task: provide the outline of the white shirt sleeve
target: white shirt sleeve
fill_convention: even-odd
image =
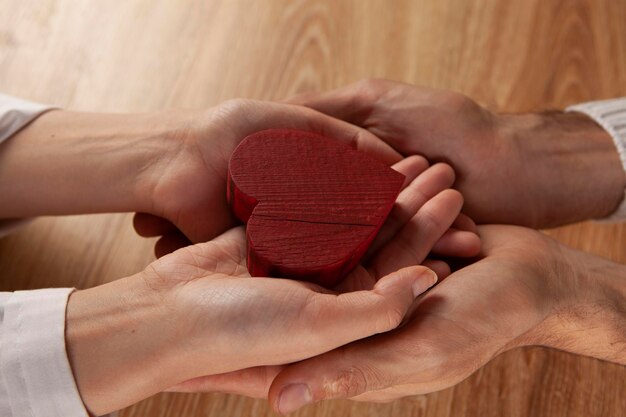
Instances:
[[[53,108],[52,106],[31,102],[7,95],[0,94],[0,142],[7,139],[44,112]]]
[[[587,115],[606,130],[612,138],[616,147],[625,172],[626,174],[626,98],[613,99],[589,102],[579,104],[568,107],[566,111],[574,111],[583,113]],[[608,217],[601,220],[612,221],[626,221],[626,188],[624,191],[624,198],[614,213]]]
[[[50,106],[31,102],[2,94],[0,94],[0,144],[6,140],[40,115],[54,107]],[[6,235],[14,230],[18,227],[27,223],[30,219],[0,219],[0,238]]]
[[[75,383],[65,348],[65,318],[68,296],[74,290],[67,288],[20,291],[12,293],[0,293],[0,372],[2,377],[0,381],[0,415],[4,417],[88,417]]]
[[[66,352],[65,341],[65,321],[67,300],[73,289],[67,288],[28,291],[0,292],[0,417],[89,417],[77,389]],[[26,101],[0,94],[0,142],[4,141],[31,121],[51,107]],[[9,221],[3,220],[0,224],[0,234],[14,228],[25,220]]]

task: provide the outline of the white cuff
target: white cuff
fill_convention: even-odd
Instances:
[[[74,380],[65,348],[65,320],[67,300],[73,289],[66,288],[3,293],[2,301],[4,313],[1,321],[0,334],[0,371],[2,375],[0,390],[0,397],[5,397],[3,402],[10,407],[11,417],[88,417]]]
[[[13,135],[44,112],[54,108],[51,106],[32,102],[6,95],[0,93],[0,143],[7,139]],[[14,220],[2,219],[0,222],[0,238],[8,234],[20,226],[26,224],[28,220],[22,220],[18,219]]]
[[[37,117],[44,112],[53,108],[52,106],[32,102],[6,95],[0,93],[0,143],[14,134]]]
[[[613,139],[626,174],[626,98],[620,98],[582,103],[568,107],[565,111],[572,111],[584,113],[590,117],[607,131]],[[626,188],[624,191],[624,198],[614,213],[608,217],[601,220],[612,221],[626,221]]]

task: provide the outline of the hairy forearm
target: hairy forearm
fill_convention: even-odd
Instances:
[[[175,128],[172,118],[157,114],[129,115],[84,113],[56,110],[45,113],[1,146],[0,153],[0,218],[104,212],[145,211],[149,208],[147,168],[154,165],[167,151],[171,141],[164,140]]]
[[[559,288],[559,299],[555,304],[552,314],[542,323],[525,337],[525,344],[537,344],[626,365],[626,266],[605,259],[571,250],[567,255],[572,266],[569,275],[560,277]]]
[[[535,226],[546,227],[588,219],[605,217],[614,211],[623,197],[626,184],[626,177],[614,144],[608,133],[587,116],[579,113],[550,112],[542,114],[506,115],[499,116],[499,128],[501,135],[511,141],[516,149],[519,160],[510,162],[519,164],[519,174],[529,186],[533,205],[535,209]]]

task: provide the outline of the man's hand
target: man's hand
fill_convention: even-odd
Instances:
[[[503,351],[522,345],[543,345],[626,364],[626,267],[568,248],[537,232],[512,226],[484,226],[479,229],[483,243],[484,255],[483,259],[452,274],[422,298],[402,327],[392,332],[356,342],[323,355],[286,367],[274,380],[269,391],[270,400],[276,410],[285,413],[300,407],[305,399],[310,402],[333,398],[350,398],[360,401],[387,401],[405,396],[436,391],[457,384]]]
[[[385,141],[402,154],[420,154],[432,161],[444,161],[452,165],[457,173],[457,187],[465,197],[466,205],[464,211],[479,223],[504,223],[538,227],[549,227],[586,219],[603,217],[614,211],[622,198],[626,181],[615,147],[609,135],[584,114],[555,112],[540,114],[500,115],[490,112],[463,95],[454,92],[417,87],[383,80],[366,80],[334,91],[304,95],[294,98],[290,102],[303,105],[364,128]]]

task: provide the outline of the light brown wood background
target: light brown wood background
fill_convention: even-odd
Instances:
[[[207,107],[234,96],[276,100],[302,91],[328,89],[367,77],[381,77],[461,91],[495,110],[511,112],[561,107],[578,101],[626,95],[626,0],[529,0],[317,1],[259,0],[188,1],[119,0],[103,1],[59,0],[0,0],[0,91],[79,110],[126,112],[147,111],[171,107]],[[336,401],[306,408],[298,416],[624,416],[626,412],[626,371],[624,367],[541,348],[529,348],[506,352],[455,388],[381,405]],[[136,272],[152,260],[152,242],[134,236],[129,215],[113,215],[39,219],[14,235],[0,241],[0,289],[7,290],[57,286],[89,287]],[[121,412],[123,417],[210,416],[272,416],[265,401],[218,394],[177,395],[164,393]],[[600,225],[587,223],[549,232],[565,243],[626,263],[626,225]]]

